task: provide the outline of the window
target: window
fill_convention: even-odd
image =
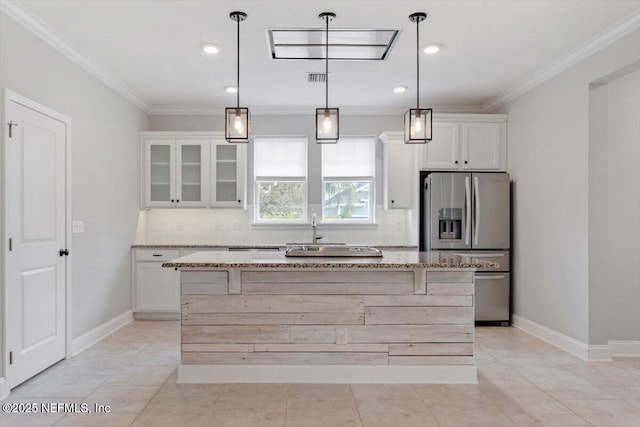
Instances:
[[[255,182],[254,189],[255,223],[271,223],[302,222],[307,219],[307,139],[303,137],[260,137],[256,136],[253,143],[254,155],[254,172]]]
[[[375,139],[371,137],[341,137],[338,143],[334,145],[322,145],[322,211],[323,221],[330,222],[363,222],[370,223],[374,222],[375,192]]]

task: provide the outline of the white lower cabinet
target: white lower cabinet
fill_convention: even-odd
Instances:
[[[133,285],[133,310],[136,318],[179,318],[180,306],[180,291],[179,272],[173,269],[161,267],[164,262],[180,257],[180,250],[135,249],[133,255],[134,270]]]

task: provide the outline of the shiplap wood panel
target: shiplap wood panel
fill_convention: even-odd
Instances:
[[[243,294],[264,294],[291,295],[310,294],[319,295],[323,294],[336,295],[410,295],[414,293],[414,285],[405,283],[397,284],[399,283],[252,283],[248,284],[242,283],[242,290]]]
[[[473,284],[444,283],[427,283],[427,295],[438,295],[443,296],[450,295],[454,296],[469,295],[473,295],[474,288]]]
[[[299,313],[303,312],[330,313],[358,313],[364,311],[364,296],[341,296],[287,295],[269,296],[247,295],[203,296],[183,295],[182,300],[182,313],[234,313],[241,312],[268,313]]]
[[[304,326],[290,325],[290,343],[336,343],[336,326]]]
[[[277,353],[273,352],[227,353],[218,353],[210,352],[194,353],[182,353],[182,364],[298,364],[321,365],[354,364],[352,365],[364,364],[368,365],[373,364],[388,365],[388,355],[385,353],[365,353],[359,352],[355,353],[343,352],[322,353],[316,352],[285,352]]]
[[[335,344],[254,344],[254,351],[259,352],[371,352],[378,353],[376,352],[386,353],[390,350],[388,344],[347,344],[343,345]]]
[[[462,356],[473,355],[473,344],[469,343],[417,343],[413,344],[389,344],[389,355],[402,356],[427,356],[450,355]]]
[[[242,284],[261,283],[356,283],[382,283],[409,284],[413,285],[414,282],[413,271],[292,271],[273,271],[241,272]]]
[[[414,296],[365,296],[365,307],[378,306],[389,306],[393,307],[408,306],[441,306],[445,307],[450,306],[472,306],[473,296],[439,295],[416,295]]]
[[[474,365],[474,360],[473,356],[389,356],[389,364],[392,365]]]
[[[473,283],[473,272],[469,271],[449,271],[443,272],[437,271],[427,271],[427,284],[432,283]]]
[[[226,285],[228,282],[228,271],[182,271],[180,277],[181,283],[185,284],[222,284]]]
[[[258,326],[246,325],[220,326],[196,326],[186,325],[182,327],[182,343],[189,343],[285,343],[289,342],[289,325],[262,325]]]
[[[254,351],[254,344],[182,344],[182,352],[249,352]]]
[[[473,325],[374,325],[366,326],[348,326],[348,343],[407,343],[420,342],[424,343],[435,342],[472,342],[473,338]]]
[[[474,307],[367,307],[365,310],[365,324],[378,325],[404,324],[408,325],[415,324],[466,324],[471,325],[474,321]]]
[[[351,324],[364,324],[365,317],[363,313],[185,313],[182,317],[182,325],[276,325],[281,324],[288,325],[302,325],[306,324],[315,325],[330,324],[328,325]]]
[[[228,294],[228,284],[214,284],[208,283],[204,284],[196,283],[182,283],[181,285],[182,295],[196,295],[219,294]]]

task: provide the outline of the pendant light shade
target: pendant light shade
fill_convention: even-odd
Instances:
[[[328,89],[329,75],[328,71],[329,53],[328,49],[329,27],[329,22],[337,16],[333,13],[327,12],[319,14],[319,18],[325,20],[326,25],[325,40],[325,108],[316,108],[316,143],[337,143],[339,139],[339,108],[328,108]]]
[[[240,23],[246,19],[247,15],[242,12],[237,11],[230,13],[230,18],[237,23],[237,78],[236,107],[227,107],[225,110],[225,139],[231,143],[248,143],[251,139],[251,119],[249,109],[241,107],[239,102],[240,92]]]
[[[409,15],[409,20],[416,24],[416,87],[416,108],[409,109],[404,116],[404,141],[408,144],[426,143],[432,140],[432,109],[428,108],[420,108],[419,103],[419,24],[427,18],[427,14],[423,12],[417,12]]]

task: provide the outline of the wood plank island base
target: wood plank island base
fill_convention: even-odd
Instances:
[[[490,263],[448,253],[437,252],[387,251],[382,258],[285,258],[283,253],[236,252],[224,253],[199,252],[165,263],[163,267],[179,269],[181,286],[181,362],[178,372],[178,383],[280,382],[313,383],[475,383],[477,379],[474,361],[474,270]]]

